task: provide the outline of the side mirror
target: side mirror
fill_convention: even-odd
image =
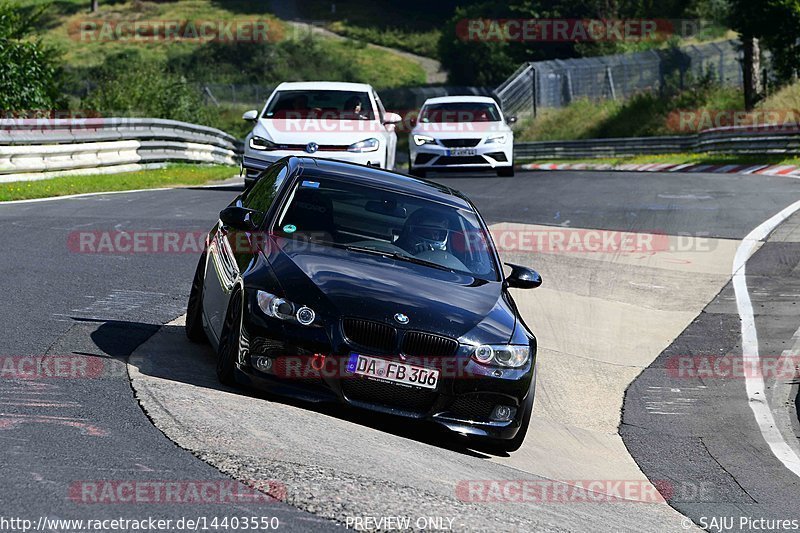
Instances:
[[[402,122],[402,117],[398,114],[390,112],[386,112],[383,116],[383,124],[397,124]]]
[[[229,228],[237,230],[250,232],[256,230],[256,224],[252,221],[252,216],[256,211],[236,206],[231,206],[220,212],[219,218],[223,225]]]
[[[515,116],[510,116],[512,117],[507,117],[507,119],[506,120],[508,124],[513,124],[517,122],[517,117]]]
[[[258,118],[258,111],[256,110],[249,110],[242,115],[242,119],[246,121],[256,121]]]
[[[538,288],[542,283],[542,279],[538,272],[526,267],[507,263],[506,264],[513,269],[510,275],[506,278],[506,282],[509,288],[529,289]]]

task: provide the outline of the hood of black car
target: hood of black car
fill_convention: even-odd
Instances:
[[[270,254],[269,261],[286,297],[298,304],[313,306],[321,315],[336,319],[344,317],[359,317],[392,324],[399,327],[436,333],[472,343],[505,343],[511,338],[516,322],[513,310],[503,296],[503,288],[500,282],[489,282],[464,274],[449,272],[390,258],[282,239]],[[399,313],[408,316],[408,324],[402,326],[394,318]]]

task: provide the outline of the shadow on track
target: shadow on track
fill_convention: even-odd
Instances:
[[[338,404],[305,402],[301,400],[277,396],[266,392],[249,388],[233,389],[219,383],[215,375],[216,355],[210,347],[191,343],[183,336],[183,326],[163,326],[169,338],[177,344],[170,347],[170,354],[179,353],[177,357],[165,358],[155,351],[142,355],[145,359],[137,367],[141,373],[148,376],[208,389],[236,393],[270,402],[291,406],[367,427],[403,438],[414,440],[462,454],[483,459],[493,456],[508,456],[506,452],[497,450],[491,446],[482,447],[433,423],[417,421],[370,411],[365,411]],[[93,338],[100,348],[110,355],[116,352],[116,345],[120,336],[120,323],[110,323],[99,328]],[[135,331],[143,325],[136,323],[127,323],[130,330]],[[107,328],[109,334],[103,331]]]

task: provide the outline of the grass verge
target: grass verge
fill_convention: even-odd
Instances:
[[[0,184],[0,202],[7,201],[43,198],[97,192],[106,192],[145,189],[184,185],[201,185],[230,178],[238,174],[235,167],[220,165],[207,166],[180,164],[163,168],[106,175],[91,175],[58,177],[40,181],[4,183]]]
[[[689,134],[704,128],[701,123],[680,124],[681,113],[689,112],[694,116],[717,116],[715,112],[737,110],[743,107],[742,97],[737,89],[712,86],[706,86],[665,97],[649,93],[642,93],[626,101],[607,100],[595,102],[584,99],[578,100],[563,108],[542,110],[538,118],[520,123],[517,139],[521,141],[565,140],[599,138],[638,137]]]
[[[725,88],[712,85],[700,85],[697,89],[662,97],[655,94],[643,93],[623,102],[610,100],[595,102],[583,99],[559,109],[544,109],[536,119],[521,121],[516,135],[517,141],[544,141],[690,134],[713,127],[732,125],[732,116],[736,116],[736,124],[781,124],[797,120],[800,114],[800,82],[782,88],[768,96],[750,113],[743,113],[744,102],[739,90],[735,88]]]

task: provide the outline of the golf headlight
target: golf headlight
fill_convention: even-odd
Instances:
[[[260,137],[255,136],[250,138],[249,143],[249,147],[254,150],[262,151],[275,150],[277,145],[271,141]]]
[[[293,321],[305,326],[309,326],[314,323],[316,316],[314,310],[306,306],[299,306],[285,299],[264,291],[257,291],[257,300],[259,308],[268,316],[282,320]]]
[[[487,137],[485,141],[485,144],[503,144],[507,141],[507,137],[504,133],[500,135],[495,135]]]
[[[374,138],[370,138],[361,141],[350,145],[347,150],[351,152],[355,152],[360,153],[377,151],[379,149],[380,143],[378,139]]]
[[[424,135],[414,135],[413,138],[414,142],[417,146],[421,146],[425,144],[436,144],[436,140],[432,137]]]
[[[530,346],[526,345],[481,345],[476,348],[472,356],[476,361],[482,364],[516,368],[520,367],[526,364],[530,357]]]

